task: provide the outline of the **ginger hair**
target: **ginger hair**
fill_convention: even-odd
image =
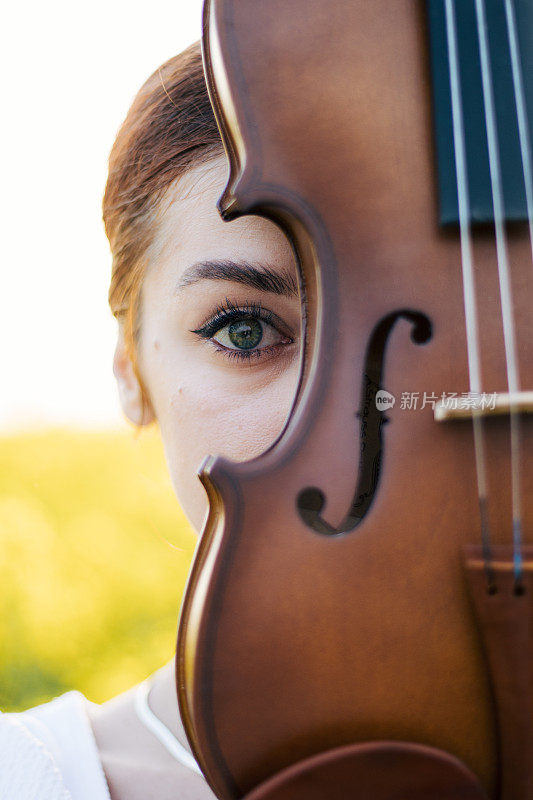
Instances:
[[[143,277],[145,273],[147,252],[152,242],[158,205],[171,184],[191,167],[223,154],[222,144],[207,92],[199,43],[195,43],[183,52],[169,60],[150,76],[137,94],[119,131],[110,154],[108,177],[103,200],[103,219],[112,254],[112,271],[108,299],[113,314],[123,326],[126,348],[143,391],[143,402],[146,396],[136,359],[136,344],[139,331],[139,315]]]

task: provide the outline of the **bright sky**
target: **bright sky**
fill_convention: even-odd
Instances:
[[[3,31],[0,43],[3,119],[0,135],[2,158],[2,291],[0,295],[0,429],[5,431],[34,425],[61,424],[92,426],[114,425],[121,420],[111,366],[116,326],[106,301],[110,270],[110,256],[101,221],[101,198],[106,176],[107,159],[115,134],[137,89],[158,65],[200,37],[202,0],[92,0],[88,4],[67,0],[10,2],[3,14]]]

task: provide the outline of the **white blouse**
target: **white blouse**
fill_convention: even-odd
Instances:
[[[110,800],[110,795],[87,712],[88,701],[80,692],[70,691],[49,702],[20,713],[0,714],[0,800]]]

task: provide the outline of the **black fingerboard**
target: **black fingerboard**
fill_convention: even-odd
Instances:
[[[494,220],[478,35],[474,0],[454,0],[458,50],[471,223],[485,223]],[[520,145],[517,111],[504,0],[485,0],[492,79],[505,217],[509,221],[528,220],[523,162]],[[440,221],[444,225],[458,223],[458,203],[452,122],[452,112],[445,10],[445,0],[427,0],[430,42]],[[533,136],[533,0],[513,0],[529,134]],[[529,137],[529,152],[533,145]]]

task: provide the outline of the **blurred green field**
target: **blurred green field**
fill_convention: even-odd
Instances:
[[[34,705],[74,687],[96,702],[102,702],[139,681],[171,658],[175,643],[177,613],[196,539],[177,503],[170,484],[157,431],[80,432],[55,430],[0,438],[0,709],[17,710]]]

